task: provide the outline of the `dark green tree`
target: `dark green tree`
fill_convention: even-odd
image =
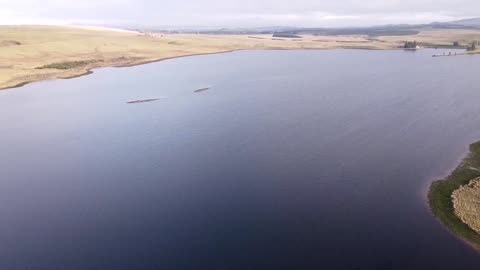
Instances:
[[[476,42],[472,42],[467,48],[467,51],[475,51],[477,49],[476,46]]]
[[[417,47],[417,42],[415,41],[411,42],[413,41],[406,41],[404,45],[404,48],[407,49],[413,49]]]

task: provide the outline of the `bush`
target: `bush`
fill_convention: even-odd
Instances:
[[[412,41],[407,41],[406,43],[405,41],[404,48],[406,49],[410,49],[417,48],[417,43],[416,41],[410,42]]]
[[[90,60],[86,61],[76,61],[66,62],[54,63],[38,67],[35,69],[57,69],[66,70],[84,66],[97,62],[103,62],[103,60]]]

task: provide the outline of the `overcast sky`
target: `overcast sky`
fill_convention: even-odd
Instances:
[[[153,26],[184,26],[229,27],[278,26],[303,26],[312,27],[357,26],[406,23],[424,23],[434,21],[446,21],[480,16],[480,0],[475,0],[0,0],[0,24],[71,24]]]

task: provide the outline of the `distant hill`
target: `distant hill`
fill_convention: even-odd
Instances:
[[[468,19],[460,20],[448,22],[434,22],[429,25],[435,28],[445,28],[466,29],[476,29],[480,28],[480,18],[472,18]]]
[[[298,38],[302,35],[308,34],[317,35],[335,36],[336,35],[357,35],[380,36],[400,36],[417,34],[420,26],[416,25],[389,25],[385,26],[365,27],[324,28],[312,28],[290,27],[270,27],[248,28],[232,28],[210,29],[178,29],[174,30],[156,29],[148,29],[152,31],[175,33],[190,33],[213,34],[271,34],[275,37],[294,38]]]
[[[470,18],[472,19],[467,19],[450,22],[449,24],[458,25],[473,27],[480,27],[480,18]]]
[[[435,22],[427,24],[414,24],[382,25],[366,27],[349,27],[327,28],[298,27],[278,26],[271,27],[237,28],[217,28],[205,29],[195,28],[173,29],[168,30],[164,29],[151,29],[149,30],[176,33],[191,33],[214,34],[272,34],[276,36],[290,36],[292,37],[304,34],[323,35],[331,36],[338,35],[357,35],[380,36],[395,36],[412,35],[416,34],[422,29],[429,29],[433,28],[446,29],[480,29],[480,18],[470,18],[472,19],[467,19],[449,22]]]

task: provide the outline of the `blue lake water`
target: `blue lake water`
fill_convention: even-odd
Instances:
[[[480,265],[480,254],[451,235],[430,213],[425,197],[430,182],[448,173],[466,153],[468,144],[480,138],[480,77],[478,73],[479,57],[464,56],[432,58],[435,50],[416,51],[310,50],[306,51],[248,51],[174,59],[137,67],[99,69],[93,75],[67,80],[44,81],[0,93],[0,270],[66,270],[235,269],[474,269]],[[163,97],[160,101],[138,104],[125,104],[128,100]],[[197,93],[192,91],[211,86],[209,91]]]

